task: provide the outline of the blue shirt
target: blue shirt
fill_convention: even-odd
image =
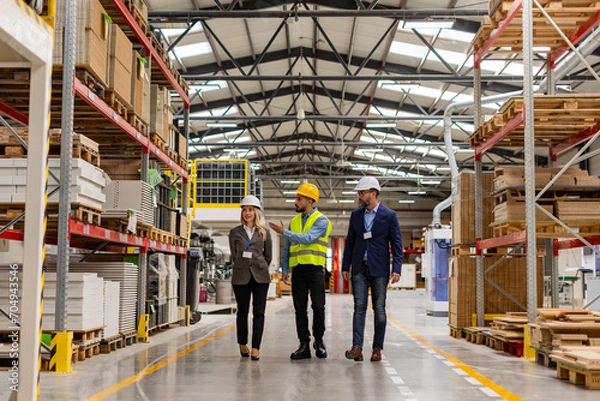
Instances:
[[[315,222],[311,228],[306,234],[293,232],[288,229],[284,230],[282,236],[285,240],[281,260],[282,274],[288,274],[289,266],[289,251],[291,242],[307,245],[315,242],[318,238],[322,237],[326,234],[328,226],[328,219],[324,216],[320,216]],[[312,211],[306,214],[302,214],[302,226],[303,228],[309,216],[317,210],[315,207]]]
[[[365,229],[366,231],[370,232],[371,230],[372,225],[375,218],[378,210],[381,203],[378,203],[376,207],[371,210],[365,209],[364,219]],[[367,261],[367,252],[366,250],[364,255],[363,260]]]

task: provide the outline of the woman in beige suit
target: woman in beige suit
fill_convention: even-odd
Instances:
[[[254,196],[245,196],[241,203],[241,225],[232,229],[229,234],[229,242],[233,264],[232,283],[237,305],[236,325],[237,329],[237,339],[242,357],[249,357],[253,360],[259,360],[259,351],[263,333],[267,295],[270,280],[269,267],[272,257],[272,247],[271,238],[262,218],[260,201]],[[252,345],[251,354],[248,348],[248,316],[251,297],[253,310]]]

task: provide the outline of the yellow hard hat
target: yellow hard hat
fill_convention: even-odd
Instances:
[[[319,193],[318,189],[314,184],[308,183],[304,183],[299,186],[296,192],[299,195],[307,197],[312,199],[316,202],[318,202],[319,197]]]

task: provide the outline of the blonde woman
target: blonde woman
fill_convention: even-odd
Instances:
[[[232,229],[229,234],[229,242],[233,264],[232,283],[237,305],[236,325],[237,329],[237,339],[242,357],[249,357],[253,360],[259,360],[259,351],[263,333],[267,295],[270,280],[270,276],[268,268],[272,259],[272,246],[270,234],[266,228],[261,213],[261,204],[257,197],[250,195],[241,200],[241,225]],[[253,312],[252,335],[252,351],[248,350],[248,316],[251,297]]]

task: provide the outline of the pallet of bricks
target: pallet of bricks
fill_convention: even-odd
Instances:
[[[536,351],[536,360],[540,363],[550,367],[556,366],[558,379],[566,379],[569,383],[584,385],[586,389],[600,389],[600,313],[587,310],[572,310],[539,308],[536,313],[536,323],[529,325],[529,332],[531,340],[531,345]]]
[[[559,176],[560,168],[536,168],[535,175],[536,192],[538,192],[554,179],[553,185],[536,201],[547,213],[536,207],[536,229],[539,237],[551,238],[569,236],[565,229],[552,220],[552,215],[564,222],[570,227],[575,228],[583,235],[598,235],[600,231],[600,179],[594,176],[590,176],[587,171],[576,168],[569,168]],[[495,169],[493,194],[494,202],[492,227],[494,236],[502,236],[525,229],[525,183],[523,167],[500,167]]]

